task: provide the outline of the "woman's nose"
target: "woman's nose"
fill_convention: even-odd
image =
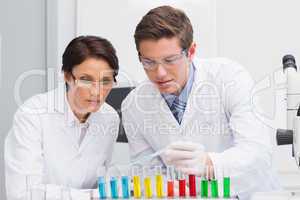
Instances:
[[[98,83],[96,84],[92,84],[94,85],[90,88],[90,92],[92,96],[98,96],[100,92],[100,88],[101,89],[99,84]]]

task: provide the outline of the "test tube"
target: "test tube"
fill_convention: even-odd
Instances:
[[[122,184],[122,195],[124,199],[126,199],[130,198],[129,187],[129,177],[127,176],[122,176],[121,180]]]
[[[155,169],[156,173],[155,178],[156,176],[156,197],[158,198],[162,198],[164,197],[163,186],[163,182],[162,167],[160,166],[156,166]]]
[[[173,198],[174,196],[174,190],[175,174],[174,167],[172,166],[167,166],[167,194],[168,198]]]
[[[216,179],[212,179],[211,182],[211,197],[214,198],[218,198],[219,197],[218,192],[218,180]]]
[[[207,177],[208,175],[208,171],[207,167],[204,167],[204,172],[202,177],[201,178],[201,198],[207,198],[208,196],[208,181]]]
[[[118,199],[119,197],[118,192],[119,194],[118,189],[118,177],[111,177],[110,181],[111,193],[111,198],[114,199]]]
[[[147,166],[143,168],[144,180],[144,189],[145,197],[148,198],[152,198],[153,195],[152,190],[152,181],[151,176],[153,175],[152,171],[150,167]]]
[[[101,199],[105,199],[107,198],[106,187],[106,168],[102,166],[98,169],[97,170],[98,182],[99,198]]]
[[[197,196],[196,192],[197,194],[196,189],[196,176],[194,175],[189,175],[189,193],[190,197],[195,197]]]
[[[139,166],[133,166],[132,169],[133,185],[133,190],[134,198],[141,198],[141,187],[140,174],[141,174],[140,170],[141,170]]]
[[[226,166],[224,166],[223,169],[223,197],[226,198],[230,198],[231,194],[230,196],[230,175],[229,168]]]
[[[121,180],[122,196],[125,200],[126,199],[130,198],[129,181],[129,167],[127,166],[121,166],[119,167],[121,174]]]
[[[214,175],[211,180],[211,197],[213,198],[217,198],[219,197],[218,186],[218,182],[217,177],[218,177],[216,173],[216,170],[214,174]],[[213,167],[211,166],[207,168],[211,169],[210,170],[209,172],[212,172],[213,171]]]
[[[106,180],[105,176],[100,176],[102,177],[98,177],[98,182],[99,198],[101,199],[105,199],[107,198],[106,189],[106,182],[105,178]]]
[[[120,177],[120,169],[115,165],[113,165],[109,167],[108,172],[110,179],[110,186],[111,198],[114,199],[118,199],[119,197],[118,181]]]
[[[186,195],[186,179],[185,175],[181,172],[178,173],[179,178],[178,176],[179,180],[179,197],[185,197]]]

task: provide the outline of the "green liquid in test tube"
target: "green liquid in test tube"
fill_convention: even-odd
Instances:
[[[217,171],[215,171],[213,166],[211,166],[207,167],[207,169],[206,174],[210,174],[214,176],[212,177],[210,177],[208,178],[212,180],[210,182],[211,186],[211,198],[218,198],[219,196],[218,186],[218,182],[217,178],[218,176]]]
[[[211,197],[214,198],[218,198],[219,197],[218,192],[218,180],[214,179],[212,180],[211,181]]]
[[[209,177],[208,176],[209,172],[209,168],[208,166],[204,166],[203,171],[203,175],[201,179],[201,198],[208,198],[208,188],[209,184],[208,181]]]
[[[230,198],[230,178],[228,177],[224,177],[223,180],[223,197],[226,198]]]
[[[201,181],[201,198],[207,198],[208,196],[208,180],[205,178],[204,177]]]
[[[230,196],[230,172],[229,167],[225,165],[224,167],[223,165],[223,198],[230,198],[231,194]]]

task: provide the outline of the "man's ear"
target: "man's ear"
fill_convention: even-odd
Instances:
[[[196,53],[196,43],[194,42],[193,41],[188,51],[188,57],[190,61],[192,61]]]

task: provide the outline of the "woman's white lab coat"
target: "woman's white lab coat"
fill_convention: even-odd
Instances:
[[[101,107],[99,111],[90,115],[86,123],[80,124],[69,107],[63,91],[55,90],[46,93],[37,95],[29,99],[19,108],[14,117],[13,121],[13,125],[5,141],[5,164],[6,188],[8,200],[24,198],[27,183],[29,178],[29,180],[34,178],[35,184],[42,183],[47,184],[47,191],[60,185],[76,189],[89,189],[97,187],[97,169],[108,164],[111,158],[113,146],[118,133],[119,121],[118,115],[112,107],[105,103]],[[81,127],[87,128],[86,135],[79,146],[79,142]]]
[[[214,164],[215,172],[221,171],[226,166],[231,172],[231,177],[233,194],[238,195],[242,199],[248,199],[252,193],[258,191],[266,191],[279,188],[277,180],[274,176],[271,167],[272,150],[270,130],[256,117],[253,111],[252,98],[251,90],[254,86],[254,82],[247,71],[242,67],[236,63],[224,58],[216,58],[218,59],[204,60],[194,59],[194,65],[196,69],[194,81],[181,124],[179,125],[158,90],[151,82],[147,80],[141,84],[129,94],[122,104],[122,115],[123,123],[129,142],[131,158],[135,159],[161,149],[173,142],[183,140],[195,142],[204,145]]]

